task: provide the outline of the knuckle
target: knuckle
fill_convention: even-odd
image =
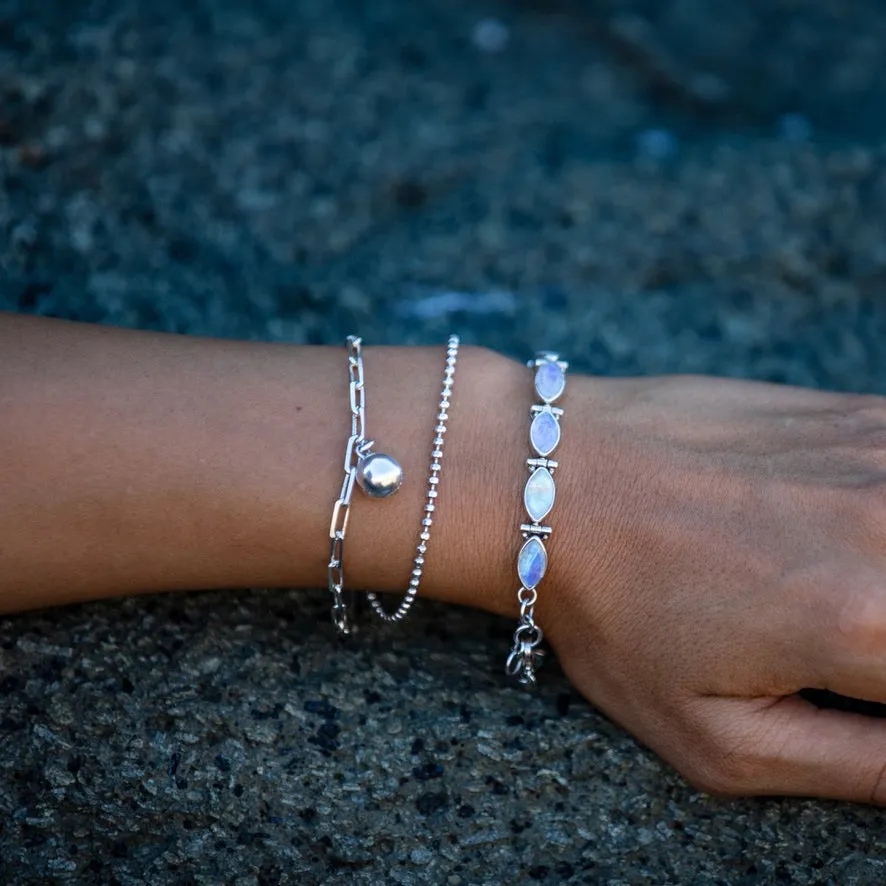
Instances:
[[[886,648],[886,601],[881,593],[863,580],[856,580],[853,587],[846,590],[844,598],[836,608],[836,623],[831,635],[836,638],[837,645],[855,654],[876,653]]]

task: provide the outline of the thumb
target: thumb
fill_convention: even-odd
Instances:
[[[718,759],[711,759],[704,765],[688,767],[703,774],[696,782],[701,788],[713,793],[806,796],[886,805],[886,721],[859,714],[820,709],[796,695],[777,699],[704,698],[706,731],[719,751]]]

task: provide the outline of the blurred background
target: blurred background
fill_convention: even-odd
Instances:
[[[558,349],[577,369],[608,374],[702,372],[886,394],[886,10],[880,0],[46,0],[0,0],[0,309],[203,335],[339,344],[352,332],[373,344],[436,343],[452,332],[523,359],[539,347]],[[576,695],[552,658],[534,696],[512,686],[501,670],[513,623],[421,600],[395,637],[369,630],[356,645],[339,644],[329,621],[327,591],[247,590],[135,596],[0,618],[0,883],[207,886],[463,884],[883,884],[882,812],[814,801],[726,801],[706,798]]]
[[[742,0],[727,5],[697,0],[243,0],[90,0],[0,0],[0,306],[13,310],[199,334],[336,344],[353,331],[372,343],[439,343],[449,331],[520,357],[542,346],[560,349],[578,368],[600,373],[710,372],[843,389],[886,391],[886,269],[884,141],[886,134],[886,12],[877,0]]]

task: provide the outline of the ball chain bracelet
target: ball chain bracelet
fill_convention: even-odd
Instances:
[[[524,542],[517,558],[517,570],[521,585],[517,593],[520,610],[518,625],[513,638],[513,647],[506,664],[506,673],[527,685],[535,685],[536,673],[544,653],[539,647],[543,638],[542,628],[534,621],[534,610],[537,599],[537,587],[547,570],[548,556],[543,541],[552,534],[552,528],[541,523],[553,507],[556,493],[553,474],[559,463],[549,458],[560,441],[560,419],[564,410],[552,405],[564,392],[566,383],[565,373],[569,363],[560,360],[557,353],[540,351],[534,360],[529,361],[528,366],[535,369],[535,391],[544,403],[531,406],[530,442],[537,455],[526,459],[530,475],[524,490],[524,505],[531,521],[520,526]]]
[[[376,615],[385,622],[396,622],[402,620],[408,612],[417,594],[425,560],[424,556],[427,549],[438,493],[439,477],[452,390],[460,340],[457,335],[451,335],[448,340],[444,375],[436,419],[435,434],[433,442],[432,460],[429,471],[427,496],[412,574],[406,595],[393,613],[386,612],[375,592],[369,592],[367,596]]]

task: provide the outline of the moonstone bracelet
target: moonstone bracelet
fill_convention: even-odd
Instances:
[[[517,559],[517,571],[521,584],[517,596],[520,607],[520,616],[513,640],[513,647],[506,664],[506,673],[517,678],[522,684],[535,685],[535,674],[544,653],[539,647],[543,638],[542,628],[534,620],[534,608],[537,601],[537,587],[547,570],[548,556],[543,540],[550,537],[553,528],[540,522],[552,511],[556,492],[553,474],[559,463],[549,458],[560,441],[560,419],[564,410],[551,404],[564,394],[566,382],[565,373],[569,363],[560,360],[557,353],[540,351],[534,360],[529,361],[528,366],[535,369],[535,391],[543,403],[531,406],[530,442],[536,454],[526,459],[530,475],[524,490],[524,505],[531,522],[519,526],[524,540]]]

